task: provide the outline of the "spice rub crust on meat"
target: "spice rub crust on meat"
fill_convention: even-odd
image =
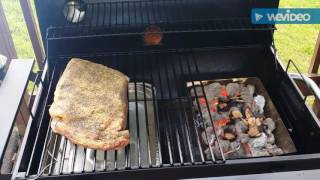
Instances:
[[[118,71],[99,64],[93,63],[89,61],[76,58],[70,60],[57,85],[54,96],[54,101],[49,110],[49,112],[52,118],[51,127],[54,132],[64,136],[72,142],[79,145],[89,148],[102,150],[121,149],[129,143],[130,136],[128,130],[123,130],[126,126],[128,106],[127,94],[128,84],[128,77]]]

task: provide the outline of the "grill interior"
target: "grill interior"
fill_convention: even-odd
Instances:
[[[50,126],[50,117],[48,113],[48,108],[52,102],[55,86],[68,61],[72,57],[55,57],[57,63],[52,65],[53,69],[48,86],[48,94],[44,98],[43,103],[38,110],[40,116],[36,117],[40,123],[37,134],[35,134],[35,143],[32,149],[31,157],[25,167],[27,177],[57,176],[61,174],[69,174],[124,171],[138,169],[154,169],[173,166],[181,167],[198,165],[223,164],[234,161],[212,156],[209,160],[204,154],[204,150],[201,144],[201,136],[193,119],[194,115],[192,105],[193,98],[190,94],[186,83],[206,79],[230,78],[237,77],[257,77],[261,79],[275,104],[297,148],[297,154],[316,153],[319,149],[314,140],[318,138],[319,132],[313,120],[301,122],[296,113],[288,111],[288,106],[283,104],[283,98],[289,98],[279,93],[279,86],[285,94],[286,89],[276,84],[283,83],[283,77],[272,76],[265,72],[279,71],[274,61],[263,61],[271,57],[260,48],[227,48],[225,49],[212,49],[188,50],[169,52],[156,52],[133,54],[96,54],[83,57],[122,71],[130,77],[130,87],[128,92],[129,100],[129,114],[128,125],[133,141],[124,150],[102,152],[84,148],[73,145],[64,138],[52,132]],[[216,63],[228,59],[229,63]],[[211,68],[207,69],[210,63],[216,64]],[[259,56],[263,60],[259,62],[255,61]],[[304,123],[304,128],[299,128],[300,123]],[[260,71],[266,67],[269,71]],[[233,51],[232,58],[228,52]],[[314,132],[314,135],[310,136],[310,131]],[[246,54],[246,50],[252,53]]]
[[[65,139],[53,133],[49,126],[47,133],[42,154],[39,168],[36,173],[40,174],[57,175],[63,173],[106,171],[167,166],[177,166],[208,163],[214,163],[219,160],[221,164],[225,159],[218,160],[214,157],[209,160],[205,158],[204,151],[201,146],[201,139],[197,127],[193,120],[192,105],[192,98],[186,85],[188,81],[199,74],[196,62],[192,53],[168,53],[132,55],[101,56],[95,58],[98,62],[106,64],[110,67],[118,69],[127,74],[130,78],[129,91],[129,109],[128,128],[131,133],[132,140],[130,145],[123,150],[102,152],[75,146]],[[54,69],[53,78],[60,75],[70,57],[65,58],[60,58],[58,63]],[[151,84],[155,88],[150,88]]]

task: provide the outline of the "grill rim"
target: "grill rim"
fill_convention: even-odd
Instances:
[[[104,178],[112,178],[127,179],[127,177],[138,178],[142,178],[169,177],[173,179],[186,178],[216,177],[222,176],[239,175],[258,174],[262,172],[265,173],[304,170],[318,169],[319,167],[318,163],[320,159],[320,152],[315,154],[294,155],[286,156],[282,156],[275,158],[266,157],[266,158],[239,159],[235,160],[228,160],[229,163],[216,165],[218,164],[199,164],[196,166],[191,166],[171,167],[165,166],[158,168],[143,169],[133,170],[121,170],[109,172],[89,172],[78,174],[59,175],[45,176],[37,177],[40,179],[58,179],[60,180],[77,178],[78,179],[84,179],[93,178],[97,179]],[[14,179],[23,179],[27,178],[23,172],[18,174],[14,174]]]

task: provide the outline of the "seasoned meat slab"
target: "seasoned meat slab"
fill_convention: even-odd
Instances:
[[[54,101],[49,111],[52,118],[51,127],[54,132],[64,136],[74,143],[89,148],[103,150],[120,149],[128,144],[130,136],[128,130],[123,130],[126,126],[128,106],[127,94],[128,84],[128,77],[118,71],[99,64],[80,59],[74,58],[70,60],[57,85],[54,96]]]

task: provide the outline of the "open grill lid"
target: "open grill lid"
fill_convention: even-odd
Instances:
[[[252,25],[250,17],[251,9],[258,7],[265,7],[271,8],[278,7],[279,0],[231,0],[227,1],[221,0],[57,0],[53,1],[49,0],[36,0],[36,8],[43,40],[45,47],[50,46],[50,52],[47,52],[48,56],[52,56],[64,54],[73,54],[81,52],[107,52],[130,51],[150,49],[150,46],[146,45],[144,39],[146,34],[146,30],[151,27],[156,27],[157,31],[161,36],[160,42],[156,44],[158,46],[151,46],[151,49],[171,49],[222,46],[231,46],[257,44],[262,44],[271,45],[274,26],[270,25]]]

